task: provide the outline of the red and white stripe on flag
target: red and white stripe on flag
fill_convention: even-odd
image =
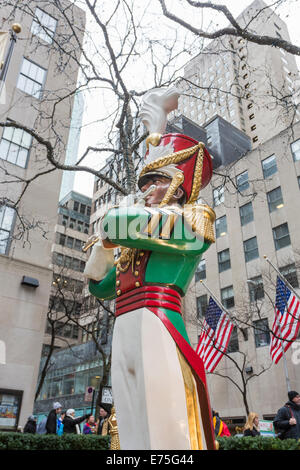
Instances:
[[[203,361],[205,369],[210,373],[214,371],[227,349],[233,328],[233,324],[230,319],[227,313],[221,309],[211,297],[210,298],[208,308],[205,315],[205,320],[203,324],[203,330],[200,336],[198,345],[196,349],[196,352]]]
[[[278,276],[277,279],[275,309],[275,317],[272,329],[272,338],[270,346],[270,354],[273,362],[277,364],[283,354],[283,351],[286,352],[298,335],[300,324],[300,300],[286,285]]]

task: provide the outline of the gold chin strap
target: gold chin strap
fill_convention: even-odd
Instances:
[[[179,187],[183,182],[184,180],[184,176],[182,172],[178,171],[173,177],[171,182],[165,195],[161,202],[160,201],[159,207],[161,207],[168,204],[173,196],[176,192]]]

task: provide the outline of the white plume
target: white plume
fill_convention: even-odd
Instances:
[[[176,87],[171,87],[169,88],[156,88],[151,90],[145,94],[141,108],[140,116],[149,133],[157,133],[164,134],[167,122],[167,114],[178,108],[178,98],[180,94]]]

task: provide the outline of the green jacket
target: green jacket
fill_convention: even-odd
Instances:
[[[102,228],[107,235],[107,239],[114,244],[124,247],[150,251],[150,255],[146,266],[145,277],[145,283],[173,287],[184,296],[193,277],[202,255],[210,246],[210,242],[200,235],[193,232],[189,223],[184,223],[181,209],[177,207],[155,208],[145,208],[137,206],[131,207],[119,207],[110,209],[102,220]],[[98,282],[91,281],[89,285],[90,292],[97,297],[103,299],[113,299],[116,295],[116,267],[113,267],[102,281]],[[178,313],[164,310],[172,322],[178,324],[177,327],[188,341],[181,316]]]

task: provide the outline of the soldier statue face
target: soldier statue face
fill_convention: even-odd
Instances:
[[[156,185],[156,189],[146,197],[145,201],[145,205],[149,207],[159,205],[166,193],[171,182],[171,179],[160,175],[150,175],[146,177],[141,187],[141,191],[144,192],[152,185]],[[179,187],[173,196],[168,204],[175,204],[180,202],[184,195],[184,191]]]

